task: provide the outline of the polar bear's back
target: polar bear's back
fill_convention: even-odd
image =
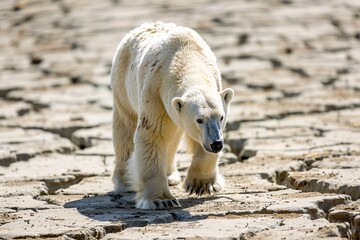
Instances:
[[[172,23],[154,22],[152,23],[145,23],[127,33],[123,38],[119,44],[112,62],[111,79],[111,87],[113,88],[116,83],[114,81],[121,81],[127,79],[134,79],[139,66],[143,58],[148,52],[149,48],[159,45],[163,45],[162,48],[167,47],[162,43],[167,41],[171,36],[178,35],[183,35],[187,32],[188,35],[191,29],[178,26]],[[123,77],[119,79],[119,75],[123,75]]]
[[[216,67],[216,59],[210,48],[200,36],[197,32],[189,28],[176,25],[172,23],[155,22],[153,23],[147,23],[143,24],[126,34],[118,46],[113,62],[111,77],[111,85],[113,89],[116,85],[123,90],[117,92],[127,97],[132,109],[136,112],[138,112],[139,95],[144,84],[145,75],[149,73],[150,68],[154,63],[154,59],[158,59],[157,64],[162,66],[162,72],[168,69],[167,74],[162,75],[169,75],[170,69],[169,63],[174,63],[176,62],[174,53],[185,46],[193,48],[207,58],[207,62]],[[183,56],[177,59],[181,61],[189,56]],[[174,64],[181,67],[185,64]],[[154,82],[150,83],[154,86]],[[171,71],[174,72],[181,72],[179,71]]]

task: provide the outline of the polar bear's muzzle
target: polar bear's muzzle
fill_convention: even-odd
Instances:
[[[220,126],[220,124],[216,121],[209,121],[205,126],[205,128],[203,132],[203,145],[206,151],[214,153],[217,153],[221,151],[223,147],[223,143],[222,132]]]

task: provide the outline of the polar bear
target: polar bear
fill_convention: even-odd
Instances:
[[[215,56],[203,39],[192,29],[168,23],[157,22],[144,24],[128,33],[119,44],[112,62],[111,81],[114,102],[113,115],[113,140],[116,158],[113,179],[115,186],[115,193],[127,190],[136,191],[136,207],[142,209],[162,209],[180,207],[179,203],[170,192],[169,185],[174,185],[180,183],[181,179],[176,167],[175,156],[181,137],[185,135],[189,148],[193,155],[191,164],[188,170],[184,185],[185,190],[191,194],[208,194],[221,189],[222,178],[218,171],[217,163],[223,146],[223,132],[230,103],[233,99],[234,93],[232,89],[222,90],[220,71],[217,66]]]

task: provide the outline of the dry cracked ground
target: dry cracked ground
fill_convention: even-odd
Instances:
[[[0,8],[0,238],[73,239],[207,239],[360,239],[360,0],[277,0],[261,1],[231,0],[164,1],[112,0],[103,1],[67,0],[1,0]],[[220,164],[220,170],[226,178],[227,188],[211,197],[201,198],[188,197],[179,186],[170,188],[184,207],[169,211],[143,211],[134,208],[133,194],[113,195],[111,179],[114,158],[111,140],[112,101],[109,86],[109,73],[112,57],[118,43],[127,31],[140,24],[152,20],[162,20],[192,27],[203,36],[215,52],[223,76],[224,86],[234,88],[236,97],[231,109],[226,135],[226,149]],[[191,156],[182,150],[177,153],[181,175],[185,176]]]

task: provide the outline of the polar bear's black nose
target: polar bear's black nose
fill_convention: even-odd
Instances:
[[[223,142],[221,141],[216,141],[210,144],[211,149],[215,152],[218,152],[222,150],[223,146]]]

